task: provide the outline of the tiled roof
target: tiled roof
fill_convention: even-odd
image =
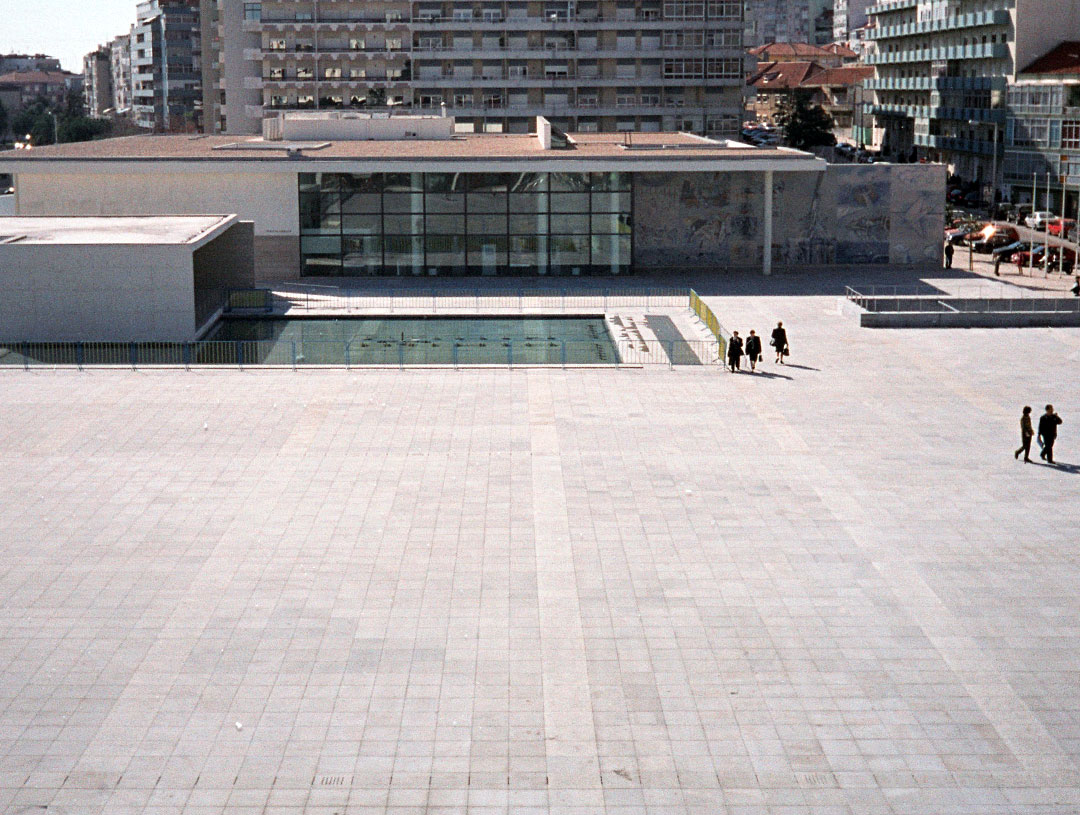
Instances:
[[[799,61],[800,62],[772,62],[759,64],[758,69],[750,78],[748,84],[752,85],[759,90],[769,91],[778,90],[787,90],[799,87],[804,84],[808,78],[824,69],[815,63]]]
[[[840,43],[832,43],[822,47],[824,50],[841,57],[846,58],[854,59],[858,57],[858,55],[855,51]]]
[[[1061,43],[1053,49],[1030,64],[1019,73],[1025,74],[1062,75],[1080,75],[1080,42],[1071,41]]]
[[[789,42],[781,42],[779,43],[770,43],[750,49],[749,54],[756,56],[760,56],[770,60],[780,57],[803,57],[808,58],[819,57],[833,54],[827,49],[807,43]]]
[[[0,76],[0,85],[47,84],[63,84],[76,75],[64,72],[30,71],[23,72],[12,72]]]
[[[874,74],[874,68],[870,66],[860,66],[847,66],[831,68],[825,68],[811,76],[802,83],[803,86],[834,86],[853,85],[866,79],[872,78]]]

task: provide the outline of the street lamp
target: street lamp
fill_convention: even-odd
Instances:
[[[996,119],[993,123],[992,154],[992,168],[990,179],[989,211],[992,217],[996,201],[997,188],[998,148],[999,125]],[[981,123],[974,120],[969,120],[968,125],[977,126]]]

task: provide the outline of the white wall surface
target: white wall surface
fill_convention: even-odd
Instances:
[[[192,249],[187,246],[90,245],[23,245],[0,243],[0,338],[4,341],[124,341],[139,340],[184,341],[191,339],[195,328]]]
[[[19,215],[151,215],[238,214],[240,219],[254,221],[256,236],[299,235],[297,173],[207,173],[143,172],[121,173],[65,173],[58,167],[55,174],[20,173],[16,178]]]
[[[0,217],[7,216],[12,216],[16,214],[15,207],[15,195],[0,195]]]

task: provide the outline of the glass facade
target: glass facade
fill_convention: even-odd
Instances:
[[[383,173],[361,174],[309,173],[299,175],[299,196],[302,275],[310,276],[459,275],[530,275],[620,274],[630,272],[632,232],[632,183],[630,173]]]

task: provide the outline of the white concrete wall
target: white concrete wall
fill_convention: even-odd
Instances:
[[[335,113],[289,113],[282,116],[282,138],[287,141],[314,141],[333,140],[338,141],[361,140],[397,141],[411,139],[439,140],[452,138],[454,134],[454,119],[450,117],[410,116],[373,117],[365,114]]]
[[[15,195],[0,195],[0,217],[7,216],[13,216],[16,214],[15,199]]]
[[[57,172],[48,174],[22,173],[17,175],[17,215],[151,215],[238,214],[240,219],[254,221],[256,236],[295,236],[299,234],[297,173],[192,173],[188,172],[74,173]]]
[[[188,341],[195,331],[193,253],[189,246],[103,245],[53,245],[0,243],[0,338],[4,341],[128,341],[135,340]]]
[[[1012,45],[1015,69],[1018,72],[1065,40],[1076,39],[1076,32],[1080,32],[1080,0],[1016,0],[1016,8],[1012,11],[1015,27],[1015,41]]]

